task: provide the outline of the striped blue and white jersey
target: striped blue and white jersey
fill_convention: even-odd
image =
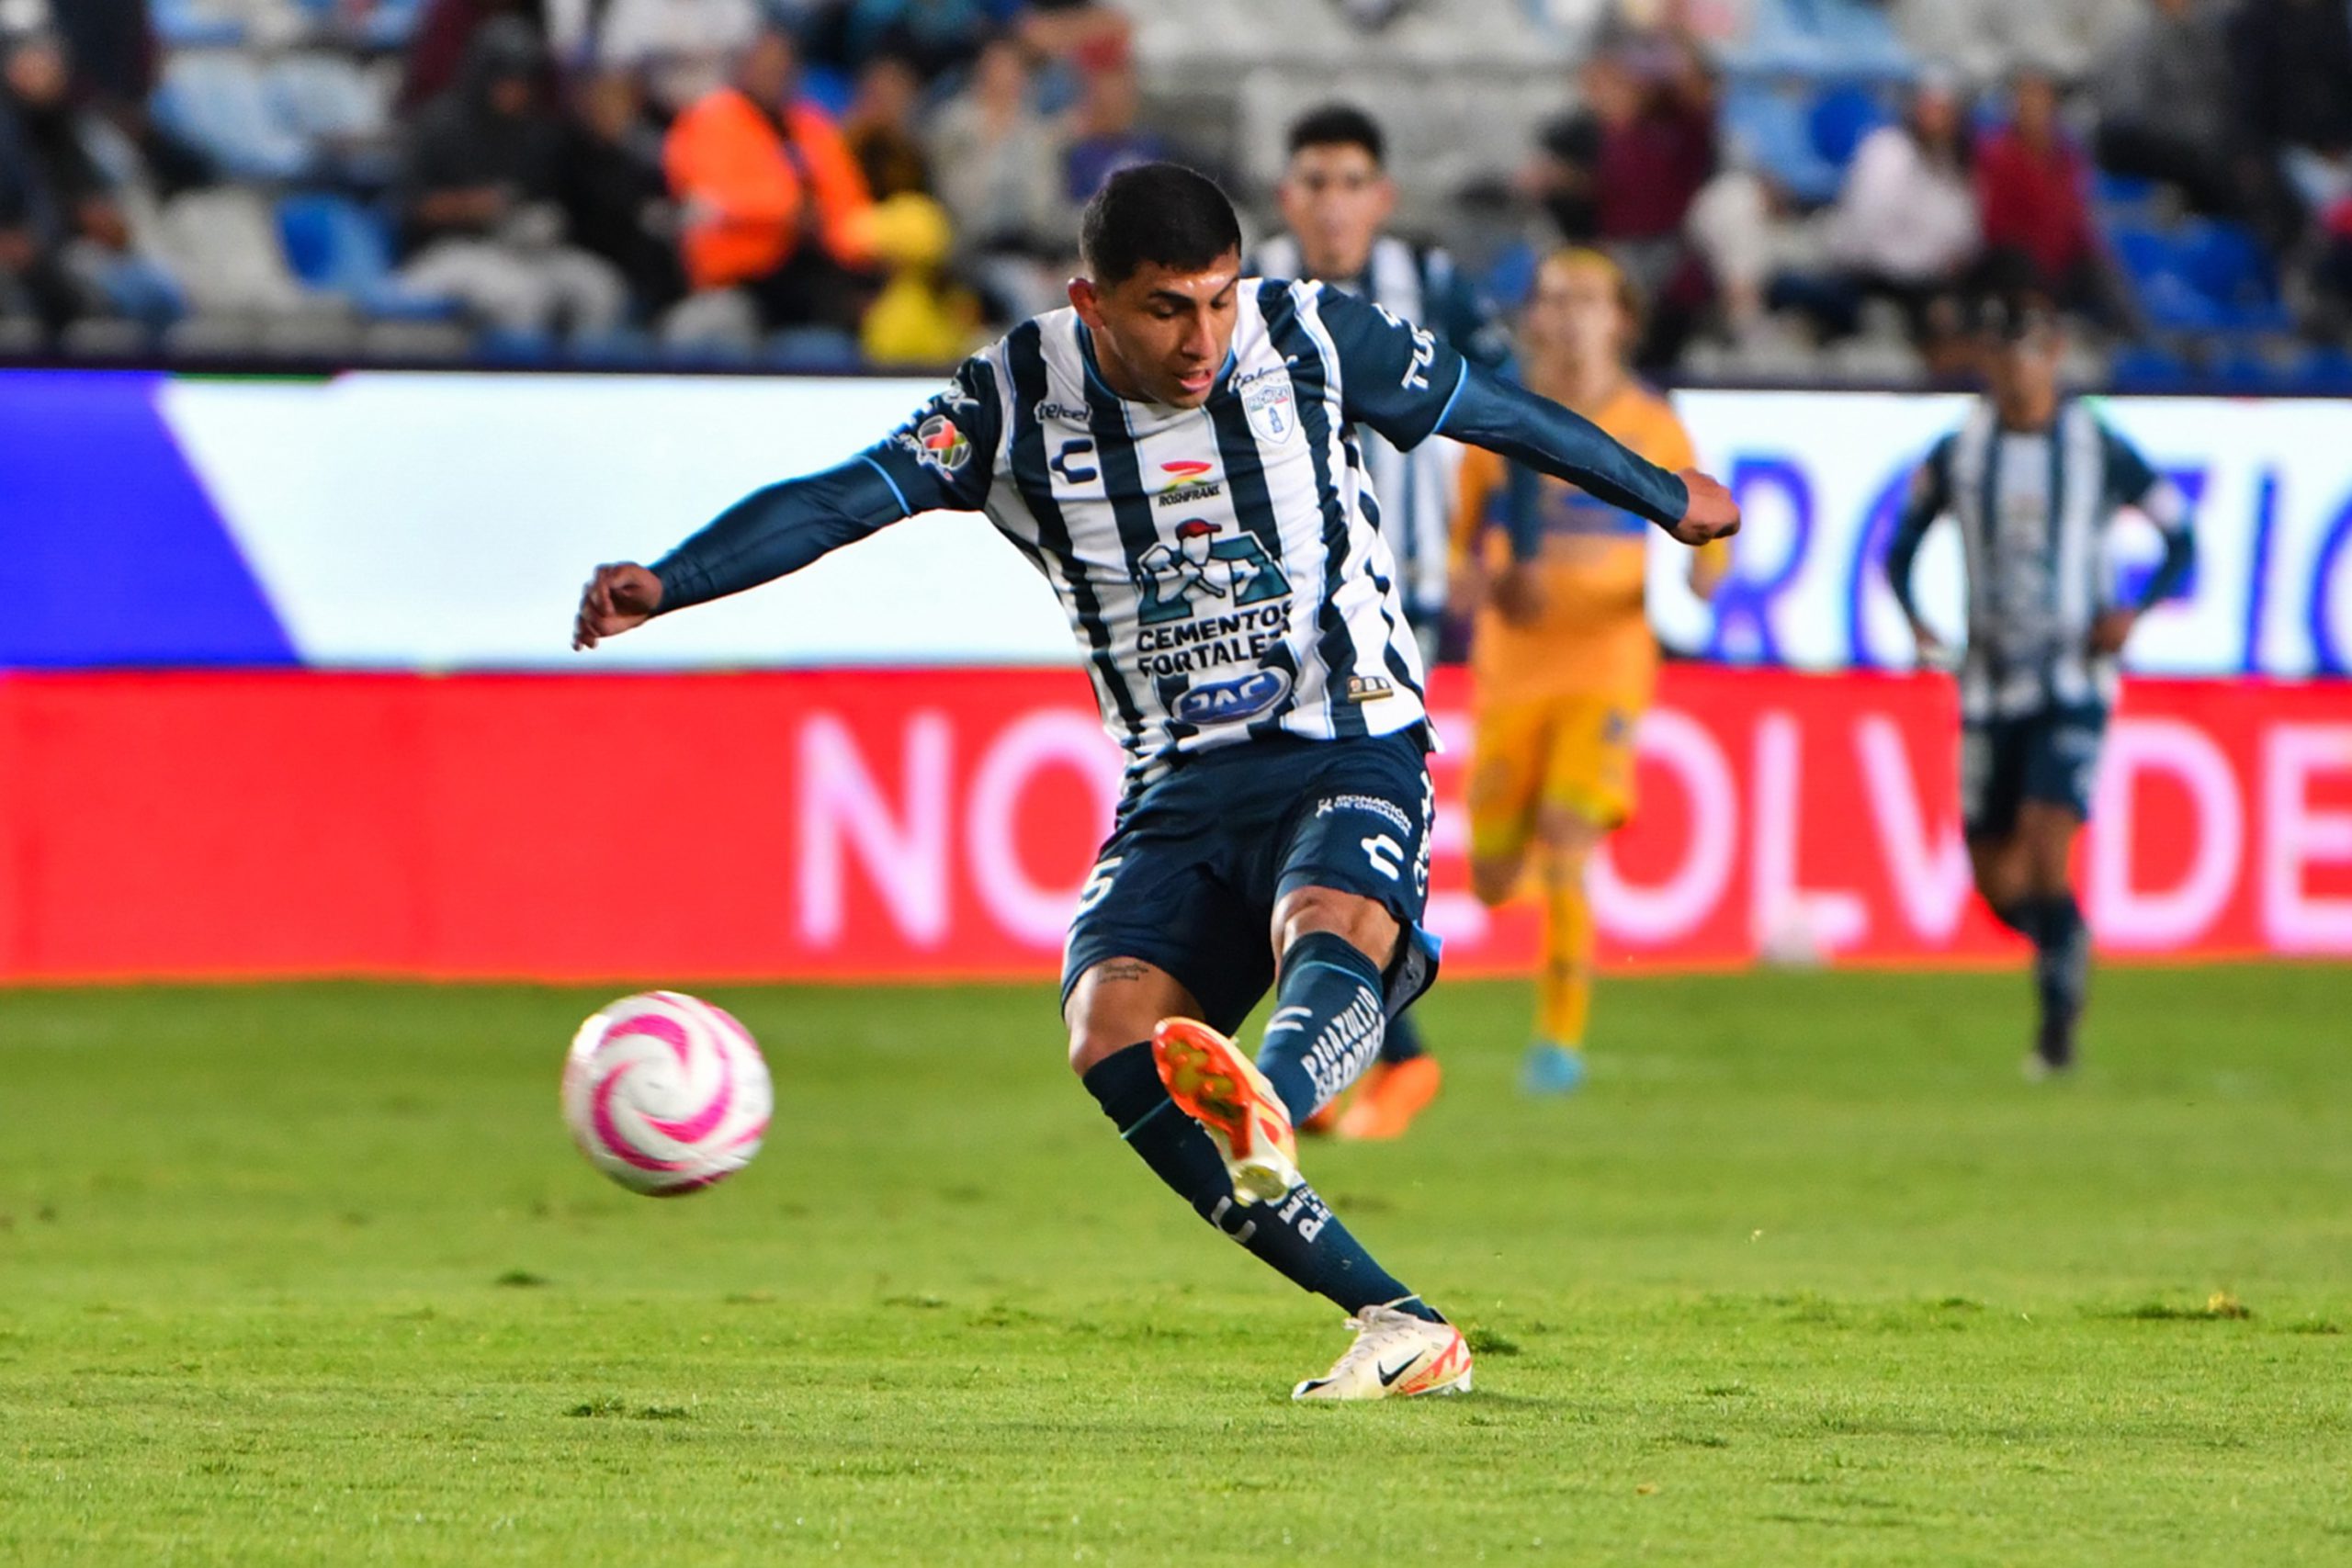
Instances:
[[[1408,611],[1432,637],[1446,603],[1451,526],[1457,500],[1462,446],[1441,436],[1406,452],[1374,431],[1361,436],[1363,455],[1381,509],[1384,531],[1396,558]],[[1404,320],[1427,329],[1474,364],[1498,369],[1510,360],[1509,334],[1443,249],[1417,246],[1395,236],[1376,239],[1361,278],[1319,281],[1386,308]],[[1266,277],[1298,277],[1304,266],[1297,243],[1286,235],[1267,241],[1251,259],[1247,270]]]
[[[1275,735],[1323,739],[1393,733],[1426,725],[1422,668],[1400,595],[1396,564],[1380,528],[1357,425],[1409,452],[1438,427],[1466,373],[1456,352],[1385,309],[1317,284],[1247,279],[1238,288],[1238,321],[1230,355],[1203,408],[1182,409],[1122,400],[1102,379],[1088,330],[1069,309],[1034,319],[963,364],[950,385],[869,454],[908,510],[981,510],[1051,582],[1082,651],[1106,727],[1128,754],[1130,787],[1159,776],[1179,756]]]
[[[1917,473],[1889,557],[1890,574],[1907,606],[1909,568],[1920,536],[1939,515],[1954,519],[1962,543],[1967,589],[1967,643],[1960,678],[1962,716],[1973,720],[2022,716],[2046,708],[2112,705],[2118,687],[2118,660],[2088,649],[2092,623],[2117,604],[2116,570],[2109,550],[2111,526],[2121,508],[2136,509],[2167,536],[2167,564],[2142,602],[2160,595],[2180,581],[2188,561],[2188,507],[2179,491],[2087,407],[2069,400],[2047,431],[2004,430],[1989,401],[1934,447]]]

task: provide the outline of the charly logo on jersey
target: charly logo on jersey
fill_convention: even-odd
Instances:
[[[1156,497],[1157,505],[1163,507],[1194,504],[1214,499],[1223,493],[1223,482],[1207,477],[1214,472],[1215,467],[1211,462],[1196,460],[1162,462],[1162,487]]]
[[[1287,672],[1277,669],[1259,669],[1246,675],[1192,687],[1179,695],[1170,708],[1172,716],[1181,722],[1199,726],[1238,722],[1259,716],[1279,705],[1291,693],[1293,682]]]

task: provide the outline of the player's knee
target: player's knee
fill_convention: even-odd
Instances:
[[[1276,951],[1283,953],[1306,934],[1327,931],[1335,934],[1385,966],[1394,953],[1402,930],[1396,917],[1376,899],[1331,888],[1305,887],[1283,896],[1275,910],[1272,933]]]
[[[1072,1073],[1082,1077],[1100,1063],[1125,1048],[1148,1038],[1148,1032],[1139,1036],[1102,1027],[1089,1019],[1071,1022],[1069,1034],[1068,1059]]]

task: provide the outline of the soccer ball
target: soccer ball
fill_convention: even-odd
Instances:
[[[586,1020],[576,1033],[565,1066],[560,1094],[564,1119],[589,1163],[626,1189],[649,1196],[674,1196],[708,1187],[743,1168],[758,1151],[772,1113],[772,1080],[750,1032],[724,1010],[683,993],[662,991],[622,998]]]

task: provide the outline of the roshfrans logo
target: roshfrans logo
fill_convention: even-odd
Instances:
[[[1214,470],[1214,465],[1206,461],[1186,460],[1161,463],[1162,473],[1167,476],[1156,502],[1164,507],[1206,501],[1223,494],[1222,481],[1207,478]]]

